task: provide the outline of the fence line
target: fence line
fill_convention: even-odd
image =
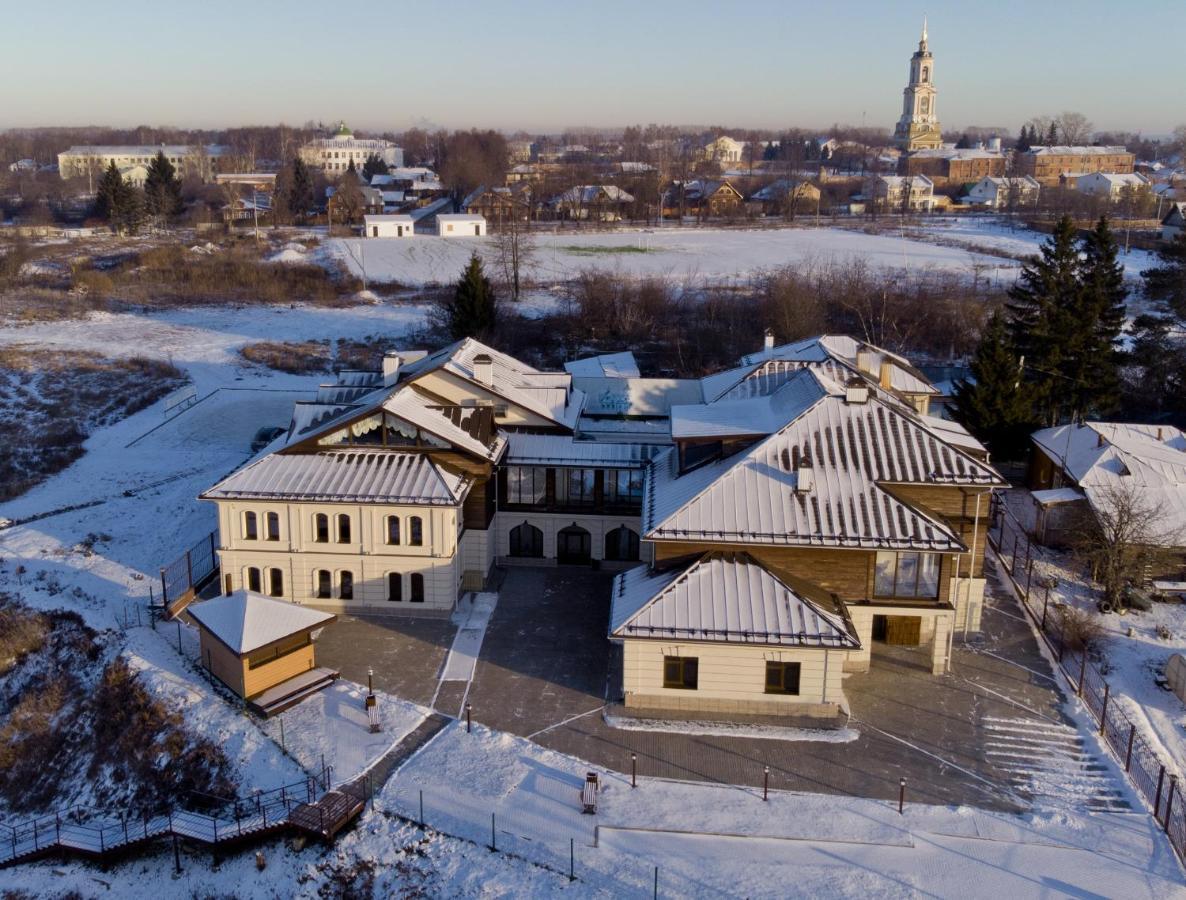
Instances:
[[[1067,634],[1060,602],[1051,603],[1052,583],[1035,584],[1033,566],[1041,551],[1024,527],[995,494],[988,538],[1006,576],[1022,606],[1056,660],[1058,670],[1089,712],[1106,747],[1111,751],[1137,793],[1149,804],[1155,820],[1164,830],[1181,861],[1186,864],[1186,801],[1177,783],[1177,766],[1167,764],[1116,702],[1112,702],[1110,686],[1104,674],[1089,658],[1086,648],[1077,645]]]
[[[177,603],[189,590],[197,590],[206,581],[218,571],[217,551],[217,533],[216,529],[202,538],[175,560],[160,569],[161,593],[159,605],[167,611],[170,604]]]

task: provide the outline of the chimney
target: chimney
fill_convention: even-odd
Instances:
[[[1101,448],[1105,446],[1106,441],[1103,432],[1097,432],[1097,448]]]
[[[800,461],[796,471],[797,476],[795,489],[797,493],[803,494],[811,492],[814,488],[814,472],[810,457],[804,456]]]
[[[401,363],[401,357],[398,351],[389,351],[383,356],[382,368],[383,382],[385,386],[389,386],[394,385],[397,381]]]
[[[472,367],[475,380],[484,385],[489,386],[492,384],[493,374],[493,364],[492,357],[487,354],[483,353],[477,355],[473,358]]]
[[[764,333],[764,342],[763,347],[766,352],[772,351],[774,347],[774,333],[772,329],[767,328]]]
[[[1163,429],[1159,426],[1157,429],[1157,441],[1159,442],[1163,441]]]
[[[878,375],[877,356],[874,352],[867,350],[861,350],[857,352],[856,360],[857,368],[866,374],[874,376]]]
[[[879,373],[879,383],[880,387],[889,390],[892,386],[892,364],[887,360],[883,359],[880,364]]]

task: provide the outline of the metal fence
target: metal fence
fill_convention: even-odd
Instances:
[[[171,563],[161,568],[160,575],[162,593],[158,606],[165,608],[182,597],[190,589],[197,589],[217,572],[217,531],[212,531],[209,535],[205,536]]]
[[[1140,732],[1137,726],[1112,699],[1108,680],[1068,630],[1057,599],[1051,600],[1052,585],[1048,581],[1040,585],[1035,583],[1034,564],[1040,561],[1044,551],[999,498],[995,497],[989,539],[1017,596],[1055,658],[1059,670],[1094,719],[1104,744],[1111,750],[1134,788],[1149,805],[1158,824],[1164,829],[1180,859],[1186,862],[1186,803],[1177,782],[1177,765],[1168,765]]]

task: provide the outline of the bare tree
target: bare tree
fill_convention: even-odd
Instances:
[[[1056,120],[1058,131],[1063,143],[1073,146],[1081,145],[1090,142],[1093,125],[1083,114],[1065,110]]]
[[[495,238],[499,264],[502,270],[505,282],[510,289],[512,301],[519,301],[521,290],[521,273],[529,265],[534,252],[534,242],[529,223],[521,220],[518,207],[518,199],[513,198],[510,214],[502,224]]]
[[[1076,554],[1088,565],[1093,579],[1103,587],[1103,602],[1115,609],[1122,607],[1128,585],[1141,585],[1149,568],[1168,555],[1167,551],[1182,539],[1167,524],[1167,511],[1164,502],[1146,490],[1130,475],[1092,491],[1091,514],[1083,516],[1072,534],[1071,544]]]

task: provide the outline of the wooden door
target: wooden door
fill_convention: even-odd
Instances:
[[[921,618],[906,616],[886,616],[886,622],[885,643],[892,645],[918,646],[920,642],[921,630]]]

